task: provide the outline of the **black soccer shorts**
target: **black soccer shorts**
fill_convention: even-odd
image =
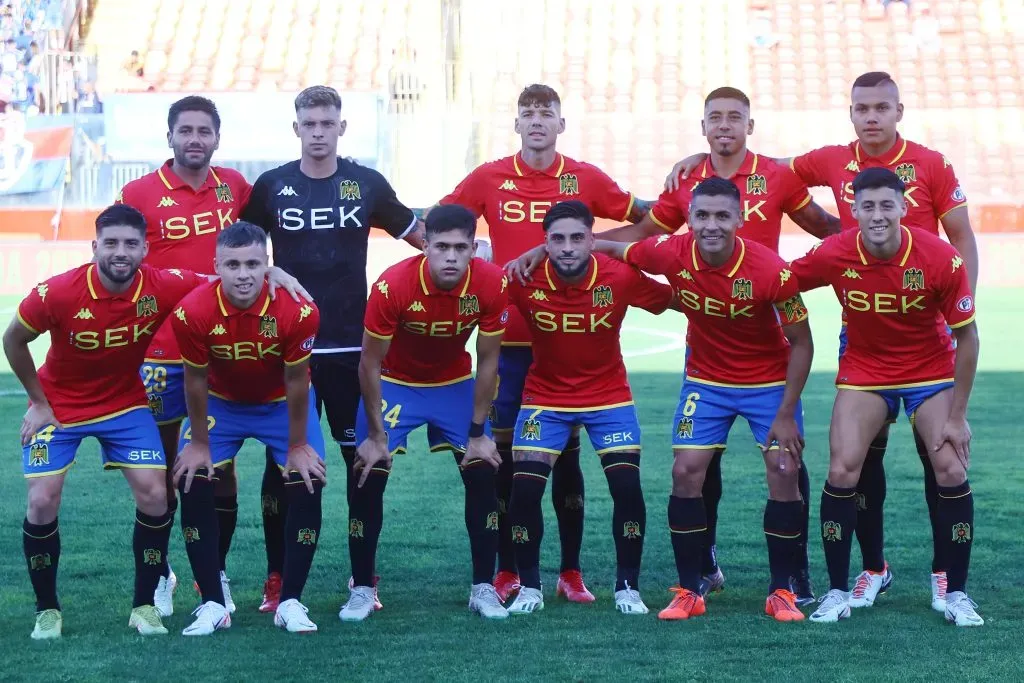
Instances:
[[[318,415],[326,414],[333,439],[341,446],[356,446],[355,437],[356,416],[360,399],[358,372],[360,353],[356,351],[324,354],[313,354],[311,358],[311,378],[316,397],[316,407]]]

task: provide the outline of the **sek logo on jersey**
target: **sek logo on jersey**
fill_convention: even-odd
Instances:
[[[282,230],[297,231],[308,227],[314,230],[329,229],[362,228],[363,224],[356,215],[363,209],[362,205],[358,204],[348,208],[344,206],[306,209],[300,208],[286,208],[281,210],[279,216],[279,223]]]

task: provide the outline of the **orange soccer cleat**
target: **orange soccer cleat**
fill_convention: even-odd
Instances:
[[[271,572],[268,576],[264,585],[262,602],[258,609],[262,613],[276,613],[279,604],[282,585],[282,579],[280,574],[276,572]]]
[[[588,590],[583,581],[580,570],[568,570],[560,573],[556,588],[556,595],[564,596],[568,601],[578,603],[593,603],[596,599],[594,595]]]
[[[520,581],[519,577],[516,573],[505,570],[501,570],[496,574],[493,585],[502,603],[506,602],[517,594],[520,589]]]
[[[684,620],[691,617],[704,615],[706,611],[704,598],[694,591],[676,586],[668,589],[675,594],[668,606],[659,612],[658,618],[662,620]]]
[[[776,621],[785,622],[790,622],[801,621],[805,619],[805,615],[799,610],[796,604],[796,595],[791,591],[784,589],[777,589],[767,598],[765,610],[766,614],[773,617]]]

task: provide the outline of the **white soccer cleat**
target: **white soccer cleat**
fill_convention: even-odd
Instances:
[[[931,581],[932,604],[932,609],[939,612],[946,613],[947,597],[947,579],[945,571],[936,573],[931,573],[930,577]]]
[[[228,612],[232,614],[236,612],[236,607],[231,595],[230,586],[230,581],[223,570],[220,573],[220,578],[224,600],[224,605]]]
[[[468,606],[468,610],[488,619],[507,619],[508,611],[503,605],[493,585],[489,583],[472,584]]]
[[[161,617],[168,617],[173,615],[173,597],[177,584],[177,578],[175,574],[168,564],[169,574],[167,577],[161,577],[154,593],[154,605]]]
[[[531,588],[522,586],[513,602],[507,609],[509,614],[529,614],[543,610],[544,606],[543,595],[541,589]]]
[[[630,587],[627,582],[625,589],[618,591],[614,593],[616,611],[625,614],[649,614],[649,609],[642,600],[638,591]]]
[[[355,586],[350,589],[350,598],[348,602],[343,605],[339,613],[339,618],[343,621],[357,622],[367,619],[375,610],[376,601],[374,588],[369,586]]]
[[[892,581],[892,574],[887,564],[882,572],[864,571],[857,577],[849,602],[851,608],[871,607],[880,593],[888,588]]]
[[[60,610],[54,609],[48,609],[37,613],[34,629],[31,634],[31,638],[37,640],[57,639],[61,637],[62,633],[62,614]]]
[[[312,633],[318,630],[317,625],[308,618],[308,609],[296,599],[289,599],[280,603],[275,613],[274,620],[275,625],[292,633]]]
[[[983,626],[984,622],[983,618],[976,612],[977,604],[961,591],[955,591],[948,594],[945,601],[946,605],[944,612],[946,621],[962,627]]]
[[[809,617],[810,621],[820,623],[835,623],[842,619],[849,618],[851,612],[849,604],[850,594],[846,592],[836,589],[832,589],[819,600],[820,606]]]
[[[133,608],[129,621],[129,627],[134,628],[142,635],[164,635],[168,633],[167,628],[162,624],[160,612],[154,605],[144,605]]]
[[[183,630],[182,634],[186,636],[198,636],[209,635],[218,630],[230,628],[232,618],[224,605],[210,601],[200,605],[193,613],[196,618],[194,622]]]

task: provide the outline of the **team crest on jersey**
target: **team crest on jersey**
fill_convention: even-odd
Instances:
[[[161,565],[162,552],[159,549],[148,548],[143,551],[142,558],[144,563],[151,566]]]
[[[183,528],[183,535],[185,543],[188,544],[201,539],[197,528],[191,526]]]
[[[637,539],[642,537],[639,523],[634,521],[626,521],[623,526],[623,537],[629,539]]]
[[[536,441],[541,439],[541,424],[538,420],[530,418],[524,421],[521,429],[520,436],[521,439],[527,441]]]
[[[278,331],[276,317],[265,315],[260,318],[258,333],[261,336],[268,338],[274,338],[278,336]]]
[[[784,302],[782,306],[782,313],[787,324],[790,324],[803,321],[807,318],[808,313],[803,301],[801,295],[797,294]]]
[[[842,540],[842,525],[833,521],[825,521],[822,525],[822,534],[824,541],[838,542]]]
[[[565,195],[579,195],[580,192],[578,179],[575,174],[562,174],[559,178],[559,193]]]
[[[903,274],[903,289],[911,291],[919,291],[925,288],[924,274],[922,270],[917,268],[907,268]]]
[[[215,188],[215,195],[218,202],[225,203],[233,203],[234,199],[230,188],[226,183],[222,183]]]
[[[614,305],[613,296],[613,292],[611,287],[607,285],[601,285],[596,287],[592,290],[593,300],[593,307],[603,308]]]
[[[350,519],[349,524],[349,536],[355,538],[364,538],[364,524],[361,520],[355,519]]]
[[[361,198],[360,188],[358,182],[351,180],[342,180],[340,183],[339,193],[340,191],[340,199],[345,200],[360,200]]]
[[[688,270],[684,269],[677,273],[678,278],[688,281],[693,281],[693,276]]]
[[[910,163],[905,163],[897,166],[894,171],[898,178],[905,183],[915,182],[917,180],[916,175],[916,170],[914,165]]]
[[[298,531],[297,542],[303,545],[311,546],[316,545],[317,537],[317,531],[309,528],[303,528]]]
[[[49,464],[48,451],[48,445],[44,443],[35,443],[30,446],[29,455],[29,466],[34,467],[40,467]]]
[[[752,281],[745,278],[733,279],[732,298],[743,301],[746,300],[752,300],[753,296],[752,285]]]
[[[146,295],[141,297],[137,302],[137,317],[144,317],[158,314],[157,300],[154,295]]]
[[[36,286],[36,291],[41,300],[45,300],[46,296],[48,292],[48,286],[45,282]]]
[[[459,298],[459,315],[475,315],[480,313],[479,301],[477,295],[464,295]]]
[[[161,415],[164,411],[163,398],[155,394],[149,394],[147,398],[148,402],[148,406],[151,412],[154,416]]]
[[[959,544],[968,543],[971,539],[971,528],[969,523],[962,522],[952,525],[952,540]]]
[[[768,192],[766,176],[759,174],[754,174],[747,177],[746,192],[749,195],[764,195]]]
[[[676,428],[676,437],[682,439],[690,439],[693,435],[693,421],[689,418],[681,418],[678,422]]]
[[[51,555],[48,553],[44,553],[31,556],[29,560],[30,569],[34,571],[39,571],[49,567],[52,565]]]
[[[494,531],[498,531],[499,529],[498,512],[490,512],[487,516],[485,526],[486,530]]]
[[[850,161],[844,169],[850,172],[857,173],[861,172],[860,171],[859,166],[856,161]]]
[[[523,544],[529,542],[529,535],[527,529],[521,526],[513,526],[511,531],[514,544],[515,543]]]

